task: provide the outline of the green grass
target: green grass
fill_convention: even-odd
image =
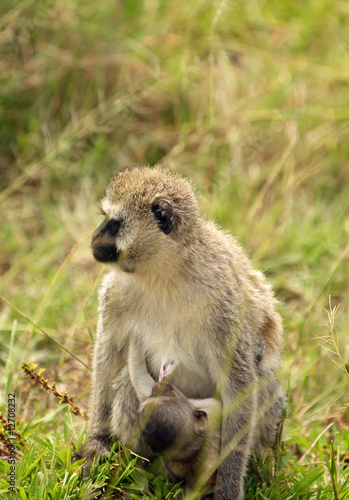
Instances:
[[[109,178],[120,169],[135,164],[162,164],[193,179],[200,196],[202,211],[238,237],[259,269],[264,270],[277,292],[285,327],[285,343],[281,378],[288,395],[288,412],[283,441],[276,457],[253,462],[245,484],[247,499],[349,499],[348,325],[349,321],[349,125],[349,10],[347,2],[330,0],[302,2],[249,0],[232,2],[129,0],[124,2],[5,0],[0,5],[0,111],[1,295],[24,315],[20,314],[2,300],[0,315],[1,342],[0,347],[0,403],[7,415],[7,393],[16,393],[16,424],[29,450],[18,450],[15,493],[7,493],[8,463],[0,459],[0,494],[16,499],[89,498],[95,488],[126,492],[130,498],[175,498],[175,492],[157,467],[143,469],[126,450],[116,450],[113,461],[98,468],[93,482],[81,480],[80,463],[70,464],[72,446],[78,448],[85,436],[83,418],[72,416],[67,408],[27,380],[18,367],[22,361],[36,363],[59,389],[74,394],[81,409],[88,406],[89,370],[56,344],[53,339],[88,366],[97,317],[96,291],[103,269],[92,260],[89,248],[90,233],[99,222],[98,204]],[[333,326],[333,309],[340,303]],[[333,305],[329,323],[329,294]]]

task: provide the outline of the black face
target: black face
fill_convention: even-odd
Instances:
[[[118,258],[119,254],[115,245],[99,246],[91,244],[94,258],[99,262],[105,263],[110,262],[116,262]]]
[[[91,245],[93,253],[94,258],[99,262],[105,263],[112,262],[116,262],[119,256],[119,253],[116,246],[115,242],[115,238],[119,231],[121,225],[121,221],[113,219],[105,220],[93,233]]]

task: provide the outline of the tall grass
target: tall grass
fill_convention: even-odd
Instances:
[[[8,393],[16,393],[16,423],[30,451],[18,449],[16,492],[8,494],[14,498],[80,498],[93,488],[80,478],[79,463],[70,465],[72,445],[78,448],[84,437],[84,423],[26,379],[19,369],[20,361],[37,363],[62,392],[68,391],[82,408],[88,407],[89,371],[68,352],[88,365],[97,316],[96,289],[103,270],[93,262],[89,248],[90,232],[99,223],[98,204],[110,176],[128,165],[160,163],[193,179],[201,198],[202,211],[237,236],[249,252],[256,266],[266,272],[280,298],[285,327],[285,342],[282,378],[289,404],[283,443],[276,461],[254,462],[246,482],[247,499],[316,498],[320,499],[349,498],[348,322],[349,226],[349,53],[349,9],[345,1],[278,2],[273,0],[163,2],[154,0],[124,1],[4,0],[0,6],[0,111],[1,295],[21,312],[22,316],[2,300],[0,317],[1,403],[6,412]],[[95,478],[96,488],[108,483],[138,498],[172,498],[176,493],[159,472],[138,472],[126,449],[114,459],[119,467],[104,465]],[[0,494],[7,492],[8,464],[0,459]],[[65,347],[65,352],[49,336]]]

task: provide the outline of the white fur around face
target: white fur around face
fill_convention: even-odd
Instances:
[[[110,203],[110,201],[106,198],[104,198],[101,203],[102,209],[110,218],[114,218],[117,219],[119,218],[122,211],[122,205],[120,204]]]

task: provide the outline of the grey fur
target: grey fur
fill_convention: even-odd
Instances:
[[[90,458],[108,453],[106,442],[108,437],[117,438],[141,454],[151,453],[141,436],[140,424],[141,406],[150,396],[164,358],[176,356],[177,364],[170,381],[188,398],[201,399],[213,397],[221,402],[222,414],[220,458],[214,500],[241,500],[243,496],[243,478],[251,448],[273,444],[284,405],[284,395],[277,380],[282,336],[281,318],[276,311],[277,302],[270,286],[261,272],[254,270],[244,251],[234,238],[200,216],[194,191],[188,181],[160,169],[144,167],[122,172],[110,181],[102,206],[108,220],[118,221],[109,232],[101,229],[94,235],[92,246],[99,260],[104,260],[111,269],[103,279],[99,292],[100,311],[94,354],[90,421],[87,442],[83,453]],[[130,344],[134,340],[140,353],[140,375],[130,373]],[[264,343],[264,351],[260,363],[254,362],[261,337]],[[155,199],[161,210],[154,208]]]

